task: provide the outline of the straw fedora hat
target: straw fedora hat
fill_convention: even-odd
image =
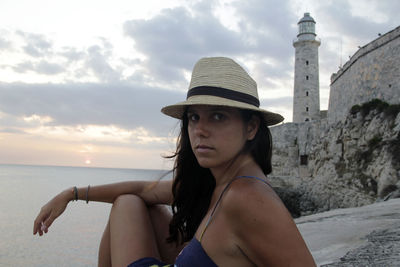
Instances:
[[[264,117],[267,125],[273,125],[282,122],[284,118],[281,115],[259,108],[260,104],[257,91],[257,84],[247,73],[242,67],[230,58],[222,57],[201,58],[195,65],[193,69],[191,80],[188,91],[186,101],[164,107],[161,111],[167,115],[181,120],[187,107],[191,105],[212,105],[234,107],[242,109],[252,110],[260,112]]]

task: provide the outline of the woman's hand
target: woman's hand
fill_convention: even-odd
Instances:
[[[34,221],[33,234],[39,233],[39,237],[43,235],[43,233],[48,233],[48,229],[56,218],[60,216],[65,210],[68,204],[73,198],[73,189],[69,189],[64,191],[57,195],[46,204],[42,207],[38,215]]]

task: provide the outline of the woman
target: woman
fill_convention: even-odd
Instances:
[[[181,130],[175,155],[174,176],[173,181],[161,181],[155,184],[135,181],[84,188],[71,188],[59,194],[42,208],[34,223],[34,234],[42,235],[65,209],[70,200],[100,201],[113,203],[109,220],[103,235],[99,250],[99,266],[164,266],[170,264],[179,266],[315,266],[314,261],[288,211],[268,183],[266,177],[271,171],[271,136],[267,126],[279,123],[283,120],[282,116],[259,108],[257,85],[244,69],[231,59],[219,57],[200,59],[194,67],[186,101],[162,108],[164,114],[181,119]],[[166,205],[172,205],[173,215],[166,209]]]

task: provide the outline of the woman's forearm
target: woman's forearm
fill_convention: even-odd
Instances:
[[[170,204],[172,201],[172,183],[171,179],[166,181],[129,181],[110,184],[92,186],[88,187],[81,187],[77,188],[77,195],[79,200],[113,203],[118,196],[125,194],[133,194],[142,198],[147,205],[160,204]],[[74,188],[70,189],[72,199],[76,198]]]
[[[118,196],[126,194],[133,194],[142,198],[147,205],[160,204],[170,204],[172,201],[172,180],[167,181],[158,181],[154,182],[144,181],[130,181],[111,184],[77,188],[73,187],[63,191],[57,195],[42,207],[38,215],[34,221],[33,234],[39,233],[40,236],[47,232],[53,221],[61,215],[65,210],[69,202],[73,200],[80,200],[106,202],[113,203]]]

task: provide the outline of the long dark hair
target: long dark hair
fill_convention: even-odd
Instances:
[[[172,205],[173,216],[169,226],[169,235],[167,242],[174,242],[181,244],[192,239],[203,218],[207,212],[215,186],[215,180],[210,170],[199,165],[191,148],[188,131],[188,119],[185,111],[182,118],[181,125],[181,131],[177,141],[177,148],[175,153],[170,158],[175,158],[174,173],[174,180],[172,190],[174,199]],[[255,137],[246,143],[242,150],[242,153],[250,153],[265,175],[271,173],[271,161],[272,143],[271,134],[262,115],[253,111],[240,109],[241,114],[244,122],[247,123],[251,120],[253,116],[257,116],[260,121],[259,129]]]

